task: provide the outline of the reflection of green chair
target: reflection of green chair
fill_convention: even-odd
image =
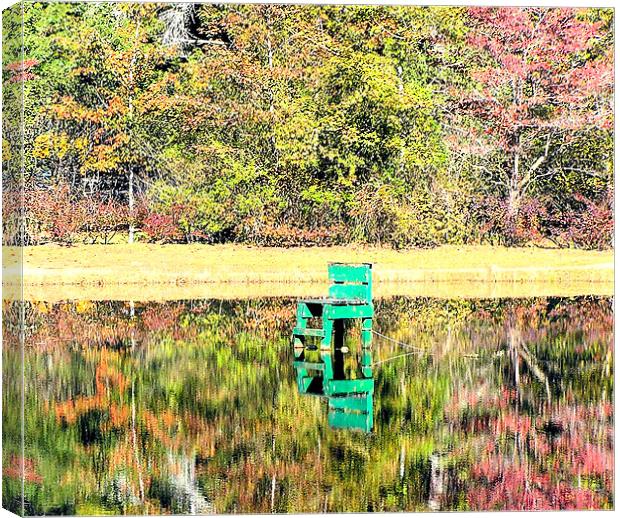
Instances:
[[[370,347],[372,338],[372,319],[374,315],[374,309],[372,301],[372,265],[367,263],[360,264],[330,263],[328,267],[328,277],[332,283],[329,288],[329,294],[328,298],[304,299],[298,301],[296,321],[296,326],[293,332],[293,342],[295,349],[303,349],[306,337],[315,337],[320,338],[320,349],[331,349],[332,335],[336,330],[336,339],[341,341],[344,331],[344,319],[361,319],[362,327],[362,347]],[[313,318],[320,318],[322,322],[321,328],[308,328],[308,321]]]
[[[323,351],[319,354],[321,361],[306,361],[303,351],[293,363],[296,373],[299,393],[326,397],[328,401],[328,424],[334,428],[356,429],[368,432],[373,428],[373,406],[374,380],[372,376],[372,360],[370,350],[364,349],[361,353],[360,363],[361,377],[356,379],[344,379],[343,355],[341,350],[336,350],[332,353]]]

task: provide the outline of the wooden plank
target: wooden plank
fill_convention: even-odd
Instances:
[[[328,274],[329,280],[334,282],[367,283],[370,281],[371,275],[371,270],[369,265],[352,265],[340,263],[333,263],[328,265]]]
[[[360,396],[329,397],[329,404],[330,408],[352,411],[362,411],[367,412],[372,406],[372,400],[369,393],[363,393],[366,395]]]
[[[300,393],[305,394],[308,390],[314,379],[314,377],[306,376],[300,376],[297,380]]]
[[[298,301],[297,310],[297,315],[298,319],[306,318],[310,318],[313,316],[312,312],[308,306],[307,304],[302,301]]]
[[[370,291],[368,285],[354,284],[332,284],[329,289],[329,296],[336,299],[346,299],[366,301],[370,302]]]
[[[312,370],[323,371],[325,367],[325,364],[321,362],[313,362],[297,361],[293,361],[293,365],[295,369],[301,369]]]
[[[355,379],[353,380],[331,380],[326,383],[325,391],[326,395],[347,394],[370,392],[374,391],[374,379]]]
[[[295,327],[293,331],[293,335],[300,336],[320,337],[324,337],[324,333],[323,329],[319,329],[303,328]]]
[[[341,305],[335,306],[326,306],[324,318],[339,319],[368,318],[374,316],[374,309],[372,304],[365,304],[363,305],[355,305],[345,306]]]
[[[373,425],[373,417],[372,413],[351,413],[338,410],[331,410],[328,414],[328,425],[334,428],[339,429],[359,430],[365,432],[371,432]]]

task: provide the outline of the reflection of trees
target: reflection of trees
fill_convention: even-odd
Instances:
[[[466,447],[454,454],[455,459],[466,459],[472,463],[471,478],[465,485],[469,507],[483,509],[569,509],[598,508],[609,503],[613,464],[613,447],[600,438],[613,433],[609,399],[611,378],[607,366],[596,360],[601,357],[609,358],[608,352],[611,346],[611,327],[605,327],[607,302],[586,300],[575,304],[563,304],[558,301],[540,301],[531,305],[508,303],[502,313],[505,339],[497,350],[498,377],[495,382],[485,383],[482,391],[470,395],[467,404],[451,415],[462,424],[467,423],[480,432],[467,440],[481,440],[477,447],[484,454],[475,461]],[[583,319],[583,305],[590,306],[592,320]],[[502,392],[493,393],[493,388],[505,387]],[[575,313],[580,325],[575,326]],[[582,483],[587,470],[587,483]]]
[[[27,377],[37,382],[26,395],[29,479],[27,486],[30,513],[96,513],[108,508],[118,512],[209,512],[378,511],[502,507],[502,502],[522,508],[608,506],[612,495],[612,371],[610,307],[607,300],[441,301],[426,299],[381,300],[376,328],[386,334],[429,351],[425,355],[388,360],[375,368],[375,427],[369,436],[329,429],[319,400],[298,397],[288,341],[295,304],[277,300],[231,302],[201,301],[167,304],[135,304],[133,318],[129,303],[36,304],[29,306],[31,347],[26,350]],[[403,351],[388,343],[375,344],[374,361],[390,358]],[[351,343],[351,359],[358,353]],[[515,383],[515,364],[520,366]]]
[[[547,400],[551,402],[551,391],[548,378],[539,365],[537,360],[532,354],[523,338],[519,325],[514,322],[512,317],[507,317],[507,356],[510,360],[512,364],[513,380],[515,388],[518,394],[522,394],[522,362],[532,376],[544,385]]]

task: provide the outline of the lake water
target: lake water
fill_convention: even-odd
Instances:
[[[324,370],[301,369],[289,340],[294,323],[295,299],[206,300],[160,303],[120,302],[28,303],[25,309],[27,346],[24,353],[26,445],[22,455],[19,444],[21,350],[16,345],[16,331],[9,324],[19,311],[15,303],[4,303],[4,453],[3,506],[18,511],[21,504],[19,472],[24,465],[26,514],[185,513],[275,513],[578,508],[610,508],[613,504],[613,330],[612,299],[601,297],[481,300],[414,298],[391,298],[376,301],[375,331],[400,343],[375,335],[370,353],[361,352],[356,327],[347,330],[344,349],[327,354],[307,349],[298,359]],[[326,367],[336,380],[358,379],[356,392],[328,398],[320,393]]]

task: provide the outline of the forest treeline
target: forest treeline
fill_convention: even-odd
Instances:
[[[23,56],[20,10],[4,11],[3,96],[4,242],[18,244],[22,227],[25,244],[148,240],[155,242],[237,242],[279,246],[366,243],[402,247],[476,243],[519,245],[531,243],[601,249],[611,246],[613,230],[613,10],[601,9],[266,5],[29,3],[24,6]],[[19,187],[22,165],[25,211],[24,227],[18,225]],[[22,100],[25,132],[20,131]]]

